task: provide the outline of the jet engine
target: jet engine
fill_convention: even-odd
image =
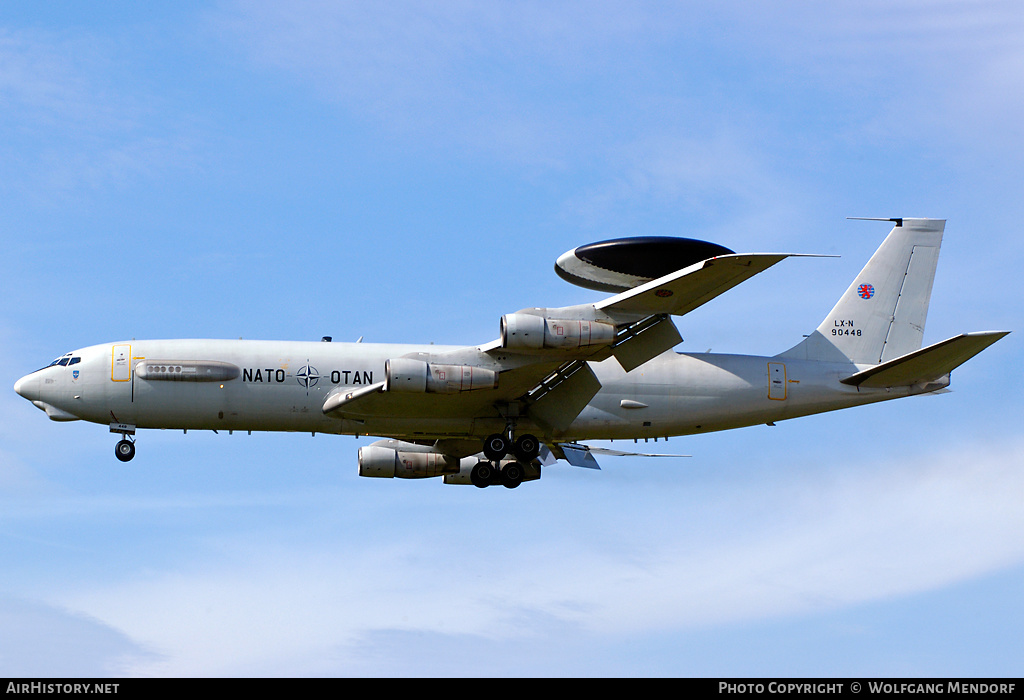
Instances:
[[[425,478],[460,473],[460,459],[434,452],[418,452],[402,451],[375,445],[360,447],[358,454],[358,472],[360,476],[387,478]]]
[[[611,324],[598,321],[549,319],[541,316],[523,313],[505,314],[501,319],[500,328],[502,347],[513,349],[555,349],[572,350],[585,347],[608,346],[615,340],[615,327]]]
[[[385,362],[385,390],[390,392],[450,394],[485,389],[495,389],[498,385],[498,372],[484,368],[469,366],[432,364],[412,358],[393,358]]]

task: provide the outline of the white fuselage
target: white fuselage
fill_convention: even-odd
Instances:
[[[73,364],[53,365],[19,379],[16,390],[57,420],[81,419],[103,424],[129,424],[137,428],[296,431],[374,435],[407,439],[485,436],[501,429],[505,422],[498,414],[448,415],[443,410],[419,416],[368,415],[359,420],[324,415],[322,408],[329,393],[340,387],[358,389],[383,380],[385,360],[415,352],[443,353],[454,347],[283,341],[203,340],[154,340],[97,345],[68,354],[80,359]],[[910,388],[864,390],[839,382],[857,370],[857,365],[766,357],[666,352],[627,374],[614,359],[590,363],[602,387],[567,429],[556,434],[541,434],[545,438],[564,440],[653,438],[708,432],[770,422],[913,394]],[[171,363],[191,360],[220,362],[237,367],[237,376],[224,380],[180,381],[158,376],[160,361]],[[148,379],[140,368],[144,360],[150,366]]]

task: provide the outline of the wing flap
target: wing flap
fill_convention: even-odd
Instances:
[[[562,443],[558,445],[567,462],[573,466],[598,470],[601,469],[597,461],[593,456],[589,447],[585,445]]]
[[[1008,331],[980,332],[961,334],[862,371],[842,380],[843,384],[869,388],[879,388],[925,384],[938,380],[1009,333]]]
[[[565,371],[556,372],[552,384],[543,383],[537,387],[538,397],[528,408],[529,416],[540,423],[556,430],[566,430],[601,388],[601,384],[586,362],[573,362]]]
[[[638,326],[634,333],[632,327],[625,332],[625,337],[613,346],[612,353],[624,371],[629,372],[682,342],[682,337],[668,315],[650,318],[633,326]]]
[[[578,443],[559,443],[554,447],[561,451],[561,455],[570,465],[580,467],[601,470],[594,454],[600,454],[614,456],[652,457],[660,457],[683,458],[688,457],[692,455],[651,453],[643,453],[623,451],[607,448],[595,447]]]

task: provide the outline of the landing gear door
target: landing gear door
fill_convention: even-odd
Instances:
[[[772,400],[785,400],[787,397],[787,384],[786,369],[784,363],[778,363],[772,362],[768,364],[768,398]]]
[[[131,346],[127,344],[115,345],[112,348],[112,362],[111,377],[114,382],[123,382],[130,381],[131,377]]]

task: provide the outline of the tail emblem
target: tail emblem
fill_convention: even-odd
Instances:
[[[858,289],[858,295],[865,300],[870,299],[874,296],[875,290],[872,284],[861,284]]]

